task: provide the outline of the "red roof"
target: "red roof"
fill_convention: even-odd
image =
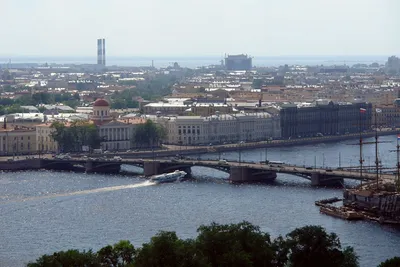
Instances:
[[[109,104],[106,100],[102,99],[98,99],[94,102],[93,106],[96,107],[96,106],[98,107],[102,106],[103,107],[109,106]]]

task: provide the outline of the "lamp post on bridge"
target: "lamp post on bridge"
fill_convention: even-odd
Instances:
[[[179,158],[181,158],[181,156],[182,150],[181,152],[182,148],[182,141],[179,141]]]
[[[241,165],[241,145],[240,141],[238,145],[239,153],[239,165]]]

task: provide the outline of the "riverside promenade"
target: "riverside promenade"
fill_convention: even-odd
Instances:
[[[317,137],[293,139],[285,140],[275,140],[256,142],[248,142],[244,143],[206,146],[190,146],[168,145],[164,145],[166,149],[150,151],[152,150],[133,152],[120,152],[110,153],[107,155],[119,155],[128,158],[152,158],[169,157],[179,155],[183,156],[198,155],[209,153],[217,153],[238,151],[274,147],[284,147],[314,144],[320,143],[337,142],[354,139],[359,139],[360,134],[356,133],[356,134]],[[399,133],[399,130],[385,130],[383,131],[378,131],[378,135],[381,136],[394,135]],[[375,132],[368,132],[366,133],[361,133],[363,138],[375,137]]]
[[[355,139],[359,139],[360,135],[359,133],[352,134],[331,136],[304,138],[278,140],[274,140],[255,142],[250,142],[233,144],[215,145],[209,146],[163,145],[163,149],[155,149],[153,150],[149,149],[137,151],[125,152],[116,151],[116,152],[109,151],[106,156],[121,156],[125,158],[164,158],[178,156],[200,155],[210,153],[218,153],[240,151],[263,148],[284,147],[315,144],[320,143],[337,142]],[[394,130],[386,130],[378,131],[378,135],[381,136],[395,135],[399,133],[400,129]],[[0,161],[2,161],[14,158],[12,154],[0,156]],[[362,133],[363,138],[375,137],[375,132]],[[92,154],[89,156],[96,158],[105,156],[105,154]],[[72,156],[80,157],[84,153],[72,153]],[[50,154],[45,155],[42,152],[42,157],[52,158]],[[38,157],[39,153],[36,155],[29,155],[34,157]]]

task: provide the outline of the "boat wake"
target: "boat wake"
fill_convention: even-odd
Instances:
[[[108,192],[120,190],[130,189],[150,186],[155,185],[157,184],[154,182],[149,181],[145,181],[145,182],[134,184],[107,187],[91,189],[79,191],[69,192],[64,193],[50,194],[48,195],[31,197],[19,199],[14,199],[1,202],[0,203],[0,204],[4,204],[14,202],[24,202],[37,200],[50,199],[60,197],[76,196],[83,195],[98,193]]]

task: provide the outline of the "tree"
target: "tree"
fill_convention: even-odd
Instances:
[[[255,226],[248,222],[243,222],[238,224],[222,225],[213,223],[209,226],[200,226],[198,230],[199,234],[196,240],[200,250],[204,255],[212,267],[223,266],[276,266],[274,263],[274,253],[269,234],[261,232],[259,227]]]
[[[102,266],[113,267],[125,266],[129,266],[133,265],[134,259],[135,259],[136,251],[133,245],[127,240],[122,240],[112,246],[111,245],[104,247],[97,252],[99,261]]]
[[[103,140],[99,135],[96,125],[85,121],[73,121],[67,128],[67,125],[61,122],[54,122],[50,127],[55,130],[51,133],[51,136],[58,144],[61,151],[66,152],[77,151],[81,151],[83,146],[88,146],[92,148],[99,148],[100,144]]]
[[[341,247],[340,241],[336,234],[332,233],[328,234],[321,226],[307,226],[297,229],[288,234],[286,240],[280,243],[281,252],[280,255],[285,254],[291,267],[316,267],[320,266],[329,267],[354,267],[358,266],[357,260],[357,256],[351,248],[347,248],[343,251]]]
[[[125,240],[102,248],[96,253],[74,250],[56,252],[52,255],[44,255],[37,259],[35,263],[29,263],[27,267],[69,266],[146,267],[218,267],[222,266],[239,267],[299,267],[303,266],[312,267],[353,267],[358,266],[358,260],[352,248],[341,249],[339,238],[333,233],[329,234],[320,226],[308,226],[294,230],[285,237],[279,237],[272,242],[269,235],[263,232],[257,227],[248,222],[241,223],[221,225],[216,223],[206,226],[202,225],[198,229],[198,236],[194,239],[181,240],[174,232],[162,231],[152,237],[149,243],[145,243],[142,247],[136,250],[130,242]],[[382,263],[379,267],[390,267],[399,266],[400,258],[394,258]]]
[[[262,87],[263,83],[264,83],[262,79],[254,79],[252,85],[252,87],[256,89],[260,89]]]
[[[135,267],[187,267],[206,266],[200,254],[196,253],[195,244],[192,240],[182,240],[178,238],[175,232],[169,232],[161,231],[156,236],[152,237],[150,243],[144,244],[142,248],[138,250],[138,253],[135,262]]]
[[[133,135],[133,140],[136,144],[141,146],[143,145],[147,146],[147,147],[156,145],[158,146],[162,140],[166,138],[166,132],[164,127],[158,124],[156,124],[151,120],[147,120],[145,123],[137,125]]]
[[[90,250],[86,252],[86,251],[81,252],[77,250],[69,250],[65,251],[56,252],[52,255],[43,255],[33,263],[28,263],[26,267],[37,267],[60,266],[70,266],[91,267],[98,267],[102,266],[98,262],[97,255]]]
[[[381,263],[378,267],[399,267],[400,265],[400,257],[395,257],[390,259],[389,259]]]

